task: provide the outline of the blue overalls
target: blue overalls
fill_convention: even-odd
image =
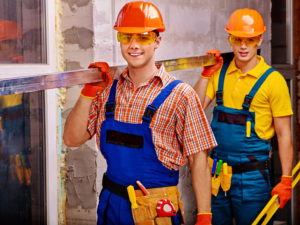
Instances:
[[[222,67],[219,79],[218,90],[216,93],[216,100],[217,106],[214,108],[211,126],[217,141],[218,146],[212,150],[211,157],[221,159],[229,165],[233,167],[233,172],[230,190],[226,193],[220,188],[217,196],[212,196],[212,211],[213,215],[212,222],[213,225],[232,225],[232,218],[234,217],[237,225],[243,225],[252,224],[256,217],[266,204],[270,197],[271,188],[270,183],[268,165],[270,146],[270,141],[261,139],[255,132],[255,112],[249,112],[251,102],[256,93],[269,74],[273,72],[273,68],[268,69],[258,80],[252,88],[248,95],[245,96],[242,110],[226,107],[223,104],[223,88],[225,76],[229,64],[227,63]],[[248,125],[248,132],[246,131]]]
[[[151,128],[149,127],[152,119],[156,111],[180,81],[176,80],[166,86],[150,105],[148,105],[142,118],[142,124],[134,124],[126,123],[115,120],[114,116],[116,87],[118,82],[116,79],[112,86],[108,100],[106,104],[106,113],[105,111],[106,120],[101,124],[100,143],[100,149],[107,162],[107,170],[104,176],[104,180],[103,189],[101,193],[97,212],[98,218],[97,225],[108,224],[134,224],[131,211],[131,205],[126,190],[127,186],[132,185],[136,188],[136,181],[139,180],[147,188],[174,186],[178,184],[179,171],[171,170],[167,168],[158,160],[152,138]],[[178,219],[174,218],[175,224],[179,224]],[[116,192],[114,193],[113,187],[115,187]],[[119,187],[123,185],[125,189]],[[119,192],[123,189],[123,194]]]

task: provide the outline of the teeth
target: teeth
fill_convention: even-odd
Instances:
[[[130,53],[130,55],[134,56],[138,56],[142,54],[132,53]]]

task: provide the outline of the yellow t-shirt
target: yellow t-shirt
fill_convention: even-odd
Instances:
[[[278,72],[276,71],[271,73],[258,90],[251,103],[250,107],[250,111],[255,113],[255,130],[259,137],[266,140],[272,138],[275,132],[273,121],[273,117],[279,117],[291,115],[293,114],[289,92],[285,78]],[[223,103],[225,107],[237,109],[242,109],[242,105],[244,101],[244,97],[248,94],[256,82],[270,66],[265,63],[263,57],[257,56],[261,61],[250,71],[245,74],[242,74],[241,70],[236,67],[234,59],[231,61],[227,70],[224,82],[223,91]],[[215,98],[216,91],[218,90],[218,83],[220,74],[220,70],[214,74],[210,80],[208,85],[206,95],[211,99]]]

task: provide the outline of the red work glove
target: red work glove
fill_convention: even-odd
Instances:
[[[220,52],[217,50],[213,49],[206,52],[207,55],[212,55],[214,56],[216,60],[216,64],[211,66],[205,66],[202,72],[201,76],[205,78],[210,78],[214,73],[220,69],[223,63],[223,59]]]
[[[196,225],[211,225],[212,217],[212,213],[198,213],[197,216],[197,220]]]
[[[280,203],[280,207],[278,208],[283,208],[288,201],[289,200],[291,199],[292,191],[292,177],[290,176],[282,176],[281,178],[281,182],[274,187],[271,193],[272,196],[276,194],[278,194]]]
[[[113,82],[113,78],[109,72],[108,73],[109,65],[105,62],[94,62],[96,63],[91,63],[88,68],[97,68],[103,73],[105,73],[105,81],[95,82],[96,83],[85,84],[85,85],[81,92],[81,96],[85,97],[86,98],[94,98],[98,92],[98,91],[102,91]]]

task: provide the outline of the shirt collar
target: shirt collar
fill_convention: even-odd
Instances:
[[[159,79],[159,80],[164,87],[167,84],[168,78],[166,74],[165,67],[161,63],[156,65],[158,69],[155,73],[153,79],[152,79],[148,82],[152,82],[155,79]],[[122,81],[127,80],[131,82],[131,79],[129,77],[128,68],[127,66],[121,74],[120,77],[121,82]]]
[[[259,62],[253,69],[248,72],[246,73],[248,74],[242,74],[245,75],[249,75],[253,76],[257,78],[261,75],[261,73],[263,70],[263,66],[265,62],[264,61],[263,57],[262,57],[258,55],[256,56],[258,57],[260,61]],[[227,70],[227,74],[232,74],[233,72],[240,71],[240,73],[241,73],[240,69],[237,68],[235,62],[235,57],[230,63],[228,68]]]

